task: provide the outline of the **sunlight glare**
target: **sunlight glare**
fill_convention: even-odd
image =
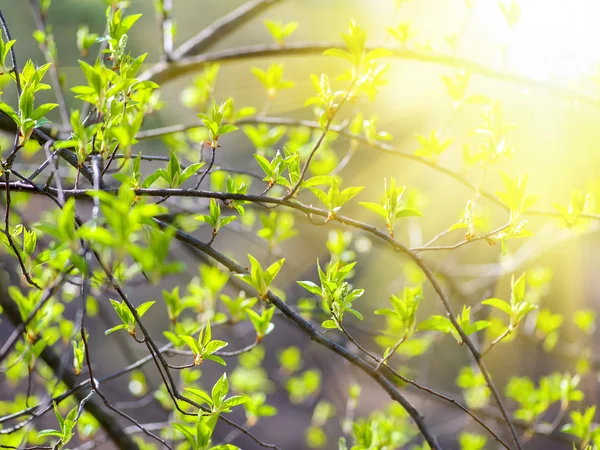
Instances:
[[[490,21],[490,28],[501,34],[497,37],[508,46],[501,67],[505,70],[515,71],[540,80],[559,82],[567,82],[596,72],[600,61],[600,27],[598,23],[600,16],[600,0],[520,0],[521,16],[511,33],[496,1],[483,0],[478,3],[478,8],[487,9],[479,15]],[[504,0],[505,4],[510,4],[510,0]]]

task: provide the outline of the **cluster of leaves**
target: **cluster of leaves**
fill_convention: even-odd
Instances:
[[[324,273],[317,260],[317,266],[320,283],[320,286],[310,281],[299,281],[298,284],[311,293],[321,298],[324,309],[331,314],[331,318],[322,322],[323,328],[336,328],[342,330],[342,325],[344,313],[348,312],[352,314],[360,320],[364,319],[360,312],[353,308],[353,302],[364,294],[364,289],[353,289],[346,279],[357,262],[345,264],[338,261],[330,261]]]

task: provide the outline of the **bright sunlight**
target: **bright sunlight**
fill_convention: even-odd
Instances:
[[[504,44],[505,52],[503,56],[500,52],[497,60],[504,69],[517,72],[541,80],[566,83],[597,72],[597,62],[600,58],[600,28],[597,20],[600,15],[600,3],[596,0],[527,0],[516,2],[512,0],[503,0],[502,2],[490,1],[482,1],[477,3],[474,14],[492,36]],[[514,17],[517,22],[511,27],[510,20]],[[502,9],[505,14],[498,14],[498,9]]]

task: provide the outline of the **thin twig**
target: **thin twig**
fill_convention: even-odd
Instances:
[[[382,375],[374,372],[374,367],[358,356],[316,331],[310,322],[306,321],[300,314],[291,308],[270,290],[266,296],[267,301],[272,304],[314,341],[338,354],[363,371],[376,381],[385,391],[407,411],[432,449],[441,449],[436,439],[431,433],[422,416],[388,379]],[[246,269],[207,245],[180,230],[175,230],[175,237],[179,240],[193,246],[213,259],[222,264],[231,271],[240,274],[248,273]],[[156,221],[161,227],[167,228],[170,226],[164,222]]]
[[[158,11],[159,16],[161,39],[162,46],[161,49],[161,60],[167,62],[172,61],[173,45],[173,39],[174,29],[172,17],[172,0],[158,0],[158,4],[160,7],[160,11]]]
[[[62,84],[61,84],[56,60],[52,56],[46,44],[44,43],[39,44],[47,63],[50,63],[49,73],[58,104],[58,108],[63,126],[69,126],[69,117],[68,108],[65,97]],[[38,0],[29,0],[36,26],[37,29],[46,35],[46,28]]]

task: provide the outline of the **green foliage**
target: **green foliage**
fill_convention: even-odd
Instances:
[[[98,34],[94,33],[90,33],[88,26],[84,25],[79,25],[76,35],[77,43],[77,47],[82,57],[87,56],[91,47],[98,41]]]
[[[75,407],[63,418],[58,408],[57,404],[53,401],[53,406],[55,415],[59,424],[60,430],[49,429],[38,431],[38,437],[54,436],[59,438],[58,442],[54,444],[55,448],[64,448],[71,440],[74,436],[74,429],[77,423],[78,417],[78,407]]]
[[[76,375],[80,374],[83,367],[83,363],[85,358],[85,345],[83,341],[78,342],[74,340],[72,341],[73,351],[73,361],[74,371]]]
[[[319,401],[314,408],[311,424],[307,429],[306,436],[307,445],[311,448],[317,448],[322,447],[328,442],[327,435],[323,428],[326,425],[327,421],[335,415],[335,408],[331,403],[324,401]]]
[[[596,411],[596,406],[591,406],[586,409],[584,413],[577,411],[572,411],[570,414],[571,422],[562,427],[562,431],[575,436],[581,440],[581,448],[587,448],[589,443],[593,442],[593,446],[592,448],[600,444],[600,428],[593,426],[592,422]]]
[[[235,216],[221,216],[221,209],[219,203],[214,198],[210,200],[209,214],[207,215],[196,216],[195,219],[208,224],[213,227],[212,233],[213,237],[216,236],[220,229],[238,218]]]
[[[123,323],[105,331],[105,336],[115,331],[122,329],[127,330],[130,335],[135,338],[136,336],[136,319],[131,311],[125,301],[119,302],[111,299],[111,304],[114,310]],[[141,318],[150,308],[156,301],[143,302],[140,306],[135,308],[137,315]]]
[[[472,367],[468,366],[462,368],[456,382],[459,387],[463,390],[463,394],[467,407],[475,409],[479,409],[487,405],[490,396],[490,392],[485,380],[485,379],[481,373],[476,373]]]
[[[512,28],[519,22],[521,14],[521,8],[518,2],[514,0],[506,1],[508,0],[498,0],[498,4],[503,14],[506,21],[510,28]]]
[[[570,202],[568,206],[566,206],[556,203],[553,204],[554,208],[560,213],[564,220],[566,225],[569,229],[573,228],[578,222],[582,214],[584,213],[589,200],[589,194],[586,194],[579,190],[571,192]]]
[[[499,191],[495,193],[509,210],[511,214],[511,223],[516,220],[524,212],[531,208],[539,198],[535,195],[526,195],[525,190],[527,183],[528,176],[526,175],[522,178],[517,176],[514,180],[503,172],[501,172],[502,180],[505,188],[504,192]]]
[[[355,300],[364,294],[364,289],[353,289],[349,283],[345,280],[349,275],[356,262],[345,264],[338,261],[330,261],[324,273],[317,260],[318,273],[321,287],[310,281],[298,281],[298,284],[311,293],[320,297],[326,310],[331,313],[331,319],[325,320],[321,325],[325,328],[333,328],[342,329],[342,325],[344,313],[348,312],[356,316],[359,320],[363,320],[362,314],[352,307]]]
[[[386,221],[386,225],[389,231],[390,236],[394,237],[394,227],[395,223],[398,218],[414,216],[423,216],[419,211],[405,207],[402,199],[406,186],[396,186],[396,181],[392,177],[388,188],[387,183],[387,179],[385,179],[385,198],[382,205],[371,202],[359,202],[359,204],[374,212],[380,216]]]
[[[21,94],[19,98],[18,110],[15,110],[6,103],[0,102],[0,110],[7,115],[17,124],[19,131],[19,145],[24,146],[29,140],[34,130],[50,122],[44,117],[59,105],[56,103],[44,103],[35,108],[35,94],[40,91],[50,89],[49,85],[41,82],[49,68],[50,63],[36,68],[30,59],[25,65],[20,75],[21,87]],[[7,51],[15,42],[11,41],[3,47],[4,49],[0,48],[0,54]]]
[[[423,298],[421,285],[413,287],[405,287],[401,297],[393,294],[390,297],[392,308],[377,309],[374,314],[387,316],[392,318],[399,322],[400,326],[403,331],[401,335],[403,339],[407,339],[411,337],[416,330],[417,322],[416,315],[418,307]]]
[[[561,410],[566,410],[571,402],[580,402],[583,398],[583,393],[577,388],[580,381],[580,377],[567,374],[554,373],[554,374],[542,377],[539,382],[539,387],[536,387],[533,381],[527,377],[512,377],[506,388],[506,395],[517,402],[519,406],[514,413],[515,418],[531,423],[541,417],[550,407],[554,403],[559,402]]]
[[[269,291],[269,288],[275,278],[279,272],[285,260],[285,257],[274,263],[265,270],[263,270],[259,262],[252,256],[247,255],[251,265],[250,274],[236,274],[236,276],[253,287],[257,291],[259,296],[262,300],[266,300],[266,297]]]
[[[185,88],[181,94],[182,103],[186,106],[203,112],[209,99],[213,98],[215,86],[220,69],[220,65],[215,63],[213,64],[207,64],[199,74],[194,78],[192,86]]]
[[[3,75],[11,71],[12,66],[10,67],[7,65],[9,56],[11,49],[16,42],[16,40],[11,40],[5,42],[3,38],[0,38],[0,75]]]
[[[527,314],[536,308],[536,305],[527,300],[525,293],[525,274],[522,274],[516,281],[513,275],[511,282],[511,292],[510,303],[497,298],[491,298],[483,301],[482,304],[495,308],[509,316],[509,322],[508,329],[511,331],[516,328]]]
[[[329,214],[327,219],[330,220],[334,218],[336,214],[342,207],[346,203],[360,193],[364,188],[364,186],[349,187],[342,190],[339,189],[339,183],[335,177],[327,193],[317,188],[310,188],[311,192],[327,207]]]
[[[301,404],[317,394],[321,386],[321,373],[317,370],[313,369],[309,369],[296,376],[291,377],[287,380],[286,385],[290,400],[293,404]]]
[[[395,27],[387,27],[386,29],[389,34],[396,39],[400,43],[402,47],[406,47],[408,40],[415,35],[415,31],[413,27],[410,23],[400,23]]]
[[[158,176],[166,181],[171,188],[177,188],[183,184],[190,178],[196,174],[204,165],[204,163],[195,163],[187,166],[183,171],[175,152],[171,151],[169,162],[166,169],[160,169],[155,172]],[[151,185],[146,180],[142,185]]]
[[[440,331],[444,333],[451,334],[456,339],[457,343],[462,344],[463,340],[453,323],[446,317],[438,315],[433,315],[418,325],[418,330],[429,330]],[[480,321],[471,322],[471,307],[463,306],[462,313],[455,318],[460,327],[467,336],[482,330],[486,328],[490,325],[489,321],[480,320]]]
[[[267,241],[268,247],[271,251],[282,242],[297,235],[297,232],[294,228],[294,218],[292,214],[283,212],[272,211],[268,214],[260,214],[259,218],[262,228],[257,231],[257,235]]]
[[[263,156],[257,153],[253,155],[265,174],[263,181],[267,181],[270,187],[276,184],[282,185],[288,188],[292,188],[288,180],[281,175],[288,169],[295,159],[297,159],[297,155],[292,155],[283,157],[278,150],[275,156],[270,162]]]
[[[211,409],[211,413],[213,416],[217,416],[222,413],[229,413],[233,407],[244,404],[247,400],[247,398],[243,396],[235,396],[227,397],[229,390],[229,381],[225,372],[214,385],[210,394],[198,388],[186,388],[186,391],[199,398],[201,402],[207,404]]]
[[[472,433],[464,432],[459,435],[459,442],[461,450],[483,450],[487,442],[487,438],[485,436]]]
[[[266,71],[255,67],[252,68],[251,71],[265,88],[267,91],[267,95],[269,99],[273,100],[280,90],[293,88],[296,84],[292,81],[283,79],[284,64],[271,64]]]
[[[210,323],[209,321],[201,330],[197,340],[188,335],[180,335],[178,336],[191,350],[193,354],[193,365],[201,365],[206,360],[210,360],[226,366],[225,360],[214,354],[229,344],[227,342],[219,340],[212,340],[212,335]]]
[[[257,342],[261,342],[264,337],[272,332],[274,328],[274,324],[272,322],[272,318],[275,311],[275,307],[271,306],[270,308],[264,309],[260,315],[253,310],[249,309],[245,310],[247,315],[255,329],[257,337]]]
[[[432,130],[429,137],[418,134],[415,135],[421,147],[414,152],[415,156],[422,157],[430,160],[435,163],[438,161],[440,155],[451,145],[452,141],[449,139],[443,142],[440,142],[436,131]]]
[[[280,21],[275,21],[267,19],[263,22],[274,40],[279,46],[284,47],[286,38],[290,36],[299,26],[298,22],[293,21],[285,24]]]
[[[213,100],[212,107],[210,116],[206,114],[202,113],[197,114],[208,130],[209,134],[209,140],[208,144],[214,149],[218,148],[218,143],[220,136],[236,131],[238,128],[231,124],[224,123],[225,115],[231,107],[231,99],[229,99],[219,105]]]
[[[262,156],[267,155],[271,155],[275,152],[274,147],[288,131],[287,127],[281,126],[270,127],[266,124],[261,123],[256,126],[248,125],[243,126],[242,129],[255,147],[258,154]]]

